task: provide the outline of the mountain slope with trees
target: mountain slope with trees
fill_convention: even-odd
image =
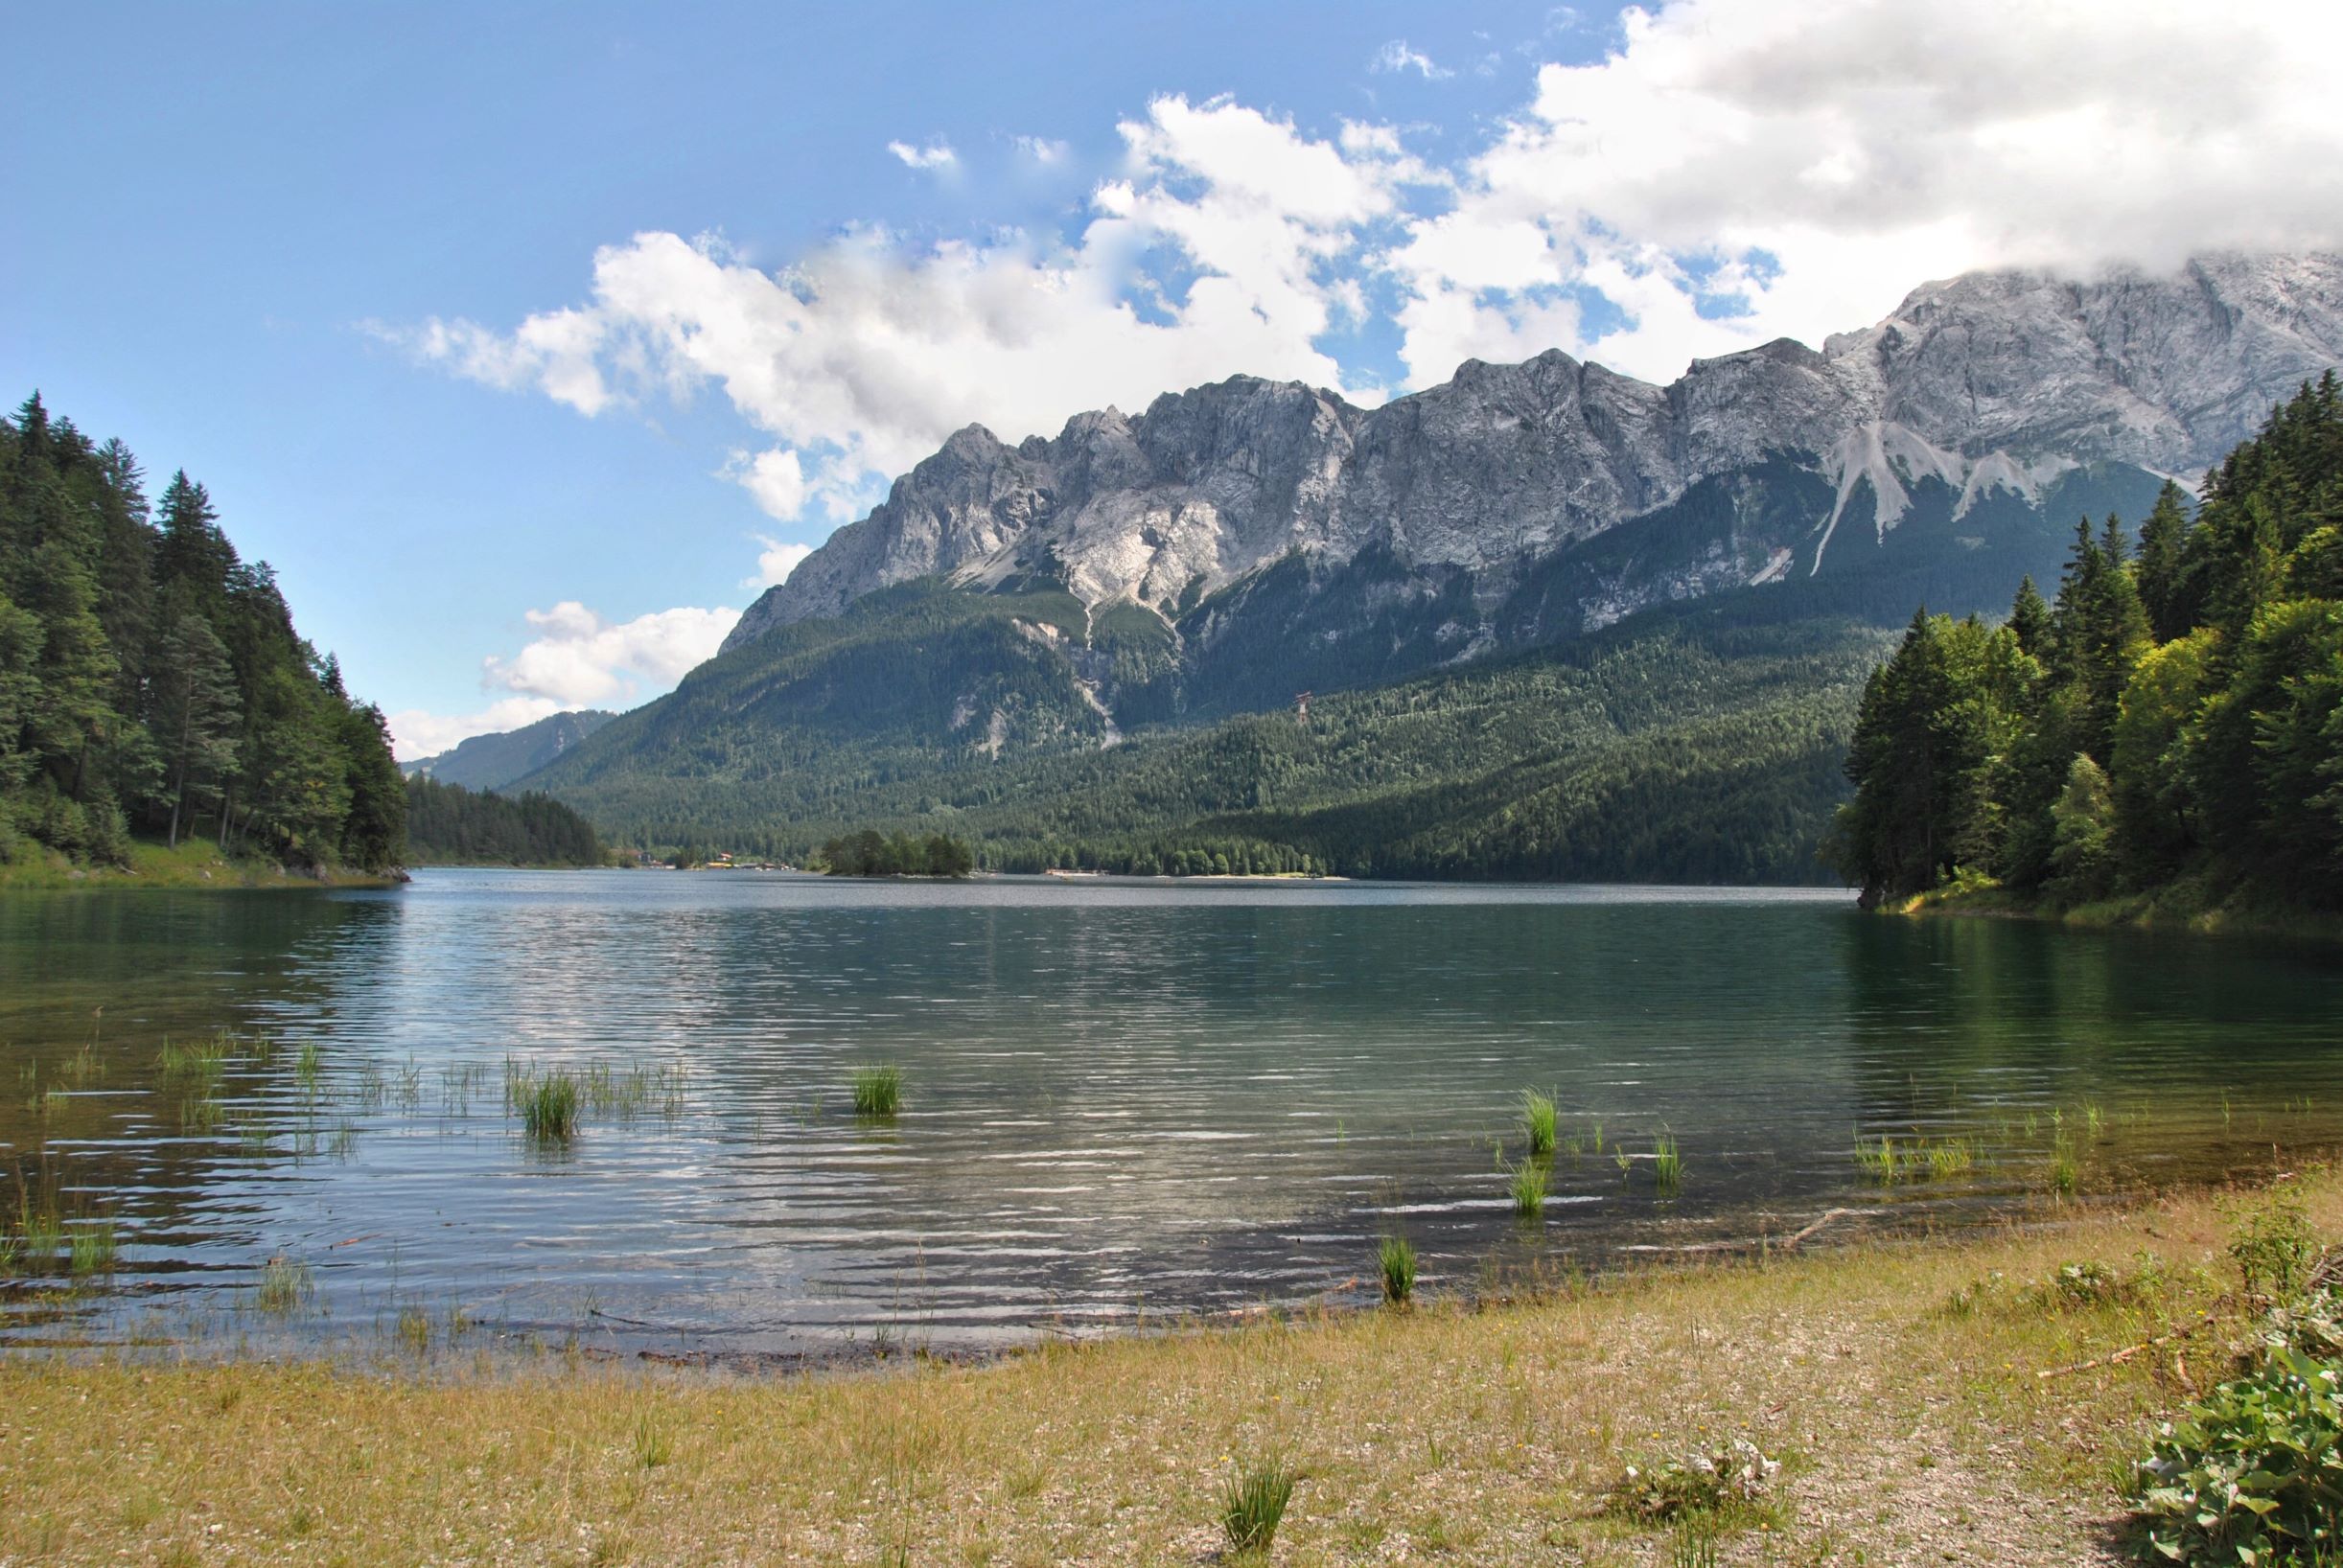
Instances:
[[[2331,372],[2284,404],[2208,476],[2193,519],[2178,486],[2169,486],[2133,542],[2112,518],[2098,533],[2081,528],[2053,605],[2026,588],[2001,627],[1921,612],[1867,685],[1845,770],[1857,792],[1839,819],[1833,847],[1840,865],[1870,903],[1902,899],[1948,885],[1997,884],[2026,902],[2058,909],[2119,897],[2174,896],[2195,908],[2236,903],[2331,912],[2343,909],[2343,389]]]
[[[853,830],[965,839],[990,869],[1088,868],[1148,873],[1333,871],[1350,875],[1789,882],[1820,880],[1817,844],[1846,787],[1839,772],[1863,680],[1882,652],[1884,634],[1849,619],[1773,619],[1774,601],[1713,604],[1658,612],[1559,647],[1311,701],[1306,721],[1294,708],[1103,738],[1108,721],[1082,703],[1049,648],[1052,614],[1080,624],[1074,606],[1039,594],[1000,606],[1000,600],[902,587],[932,618],[920,639],[897,636],[898,612],[806,622],[773,634],[795,654],[777,663],[763,642],[720,657],[533,780],[581,809],[617,841],[652,848],[693,843],[793,861]],[[1059,725],[1088,744],[988,749],[952,726],[958,683],[989,653],[987,706],[1026,731]]]
[[[173,843],[203,831],[223,850],[312,868],[390,869],[404,855],[406,795],[379,709],[348,696],[336,663],[300,636],[268,565],[244,562],[225,535],[204,488],[177,472],[151,510],[138,462],[118,440],[97,445],[33,395],[0,428],[0,862],[50,850],[81,865],[124,865],[133,832]]]
[[[414,865],[504,865],[578,867],[602,865],[609,860],[593,827],[568,805],[534,791],[512,797],[416,775],[406,780],[408,860]]]

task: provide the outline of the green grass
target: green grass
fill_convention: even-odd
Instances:
[[[1906,1180],[1931,1179],[1943,1180],[1969,1172],[1976,1161],[1976,1148],[1973,1141],[1964,1137],[1933,1140],[1919,1135],[1901,1144],[1891,1135],[1882,1135],[1875,1144],[1859,1137],[1853,1148],[1853,1158],[1860,1172],[1876,1185],[1891,1186]]]
[[[1664,1196],[1673,1196],[1681,1190],[1683,1172],[1683,1166],[1677,1140],[1670,1134],[1663,1134],[1655,1139],[1653,1159],[1655,1176],[1659,1192]]]
[[[891,1118],[897,1115],[901,1098],[902,1073],[900,1068],[891,1065],[881,1065],[855,1070],[851,1076],[851,1100],[856,1116],[876,1118]]]
[[[255,1293],[255,1303],[261,1310],[273,1316],[291,1317],[306,1307],[314,1299],[314,1284],[309,1266],[279,1254],[269,1258],[264,1266]]]
[[[1395,1234],[1382,1238],[1379,1246],[1379,1270],[1383,1300],[1391,1305],[1405,1305],[1411,1301],[1417,1278],[1417,1257],[1411,1243],[1403,1235]]]
[[[1547,1171],[1544,1165],[1532,1159],[1524,1159],[1511,1170],[1510,1191],[1516,1214],[1523,1218],[1535,1218],[1542,1214],[1547,1188]]]
[[[1532,1089],[1521,1092],[1521,1114],[1530,1152],[1533,1157],[1549,1156],[1556,1151],[1558,1114],[1556,1100],[1551,1094]]]
[[[2045,1175],[2046,1183],[2052,1192],[2060,1197],[2072,1196],[2078,1188],[2080,1177],[2080,1164],[2070,1136],[2061,1128],[2053,1137]]]
[[[117,1247],[115,1230],[111,1220],[78,1221],[69,1228],[70,1240],[69,1266],[72,1275],[79,1278],[112,1274]]]
[[[564,1069],[557,1068],[542,1072],[508,1072],[508,1104],[520,1114],[525,1133],[532,1141],[547,1143],[565,1143],[574,1137],[579,1127],[582,1094],[580,1078]]]
[[[1253,1464],[1230,1481],[1223,1502],[1221,1521],[1231,1556],[1255,1560],[1265,1559],[1290,1500],[1297,1478],[1293,1470],[1282,1461],[1273,1459]]]

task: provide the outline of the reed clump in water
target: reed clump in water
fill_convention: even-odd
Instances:
[[[1673,1197],[1681,1190],[1683,1167],[1678,1141],[1671,1134],[1663,1133],[1655,1139],[1653,1158],[1655,1177],[1661,1196]]]
[[[1395,1234],[1384,1236],[1379,1246],[1379,1271],[1383,1300],[1389,1305],[1403,1306],[1411,1301],[1417,1278],[1417,1257],[1411,1243],[1403,1235]]]
[[[272,1316],[290,1317],[304,1309],[314,1299],[314,1284],[311,1271],[306,1264],[279,1254],[270,1257],[264,1266],[255,1293],[255,1302],[260,1310]]]
[[[1547,1188],[1546,1166],[1532,1159],[1524,1159],[1511,1169],[1510,1191],[1516,1215],[1525,1219],[1536,1218],[1542,1214]]]
[[[902,1071],[894,1065],[880,1065],[856,1070],[851,1076],[850,1087],[853,1109],[857,1116],[870,1118],[893,1118],[899,1111],[902,1083]]]
[[[1548,1093],[1532,1089],[1521,1092],[1521,1115],[1530,1155],[1534,1158],[1551,1157],[1557,1149],[1558,1110],[1555,1097]]]
[[[507,1063],[506,1096],[508,1111],[519,1115],[529,1139],[540,1143],[562,1144],[570,1141],[578,1130],[584,1092],[580,1076],[561,1067],[540,1072]]]

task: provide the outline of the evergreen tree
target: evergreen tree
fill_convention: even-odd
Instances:
[[[2192,619],[2186,575],[2186,540],[2189,524],[2185,495],[2176,484],[2167,479],[2141,529],[2136,574],[2137,588],[2154,639],[2162,643],[2185,634]]]
[[[202,616],[188,611],[174,619],[161,638],[159,666],[153,684],[153,711],[149,724],[164,766],[170,811],[167,842],[176,848],[183,819],[192,805],[220,797],[220,788],[235,762],[243,705],[224,646]]]

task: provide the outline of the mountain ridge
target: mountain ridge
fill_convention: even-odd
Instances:
[[[1788,455],[1832,487],[1832,507],[1793,538],[1776,532],[1735,551],[1736,571],[1613,583],[1609,610],[1818,572],[1867,493],[1874,542],[1884,542],[1928,479],[1956,492],[1954,521],[1996,490],[2032,501],[2063,473],[2115,463],[2162,478],[2202,471],[2298,382],[2343,359],[2343,256],[2199,257],[2169,277],[2122,272],[2086,284],[2030,272],[1978,273],[1921,285],[1887,319],[1811,348],[1787,338],[1692,363],[1677,381],[1659,388],[1552,350],[1511,366],[1468,359],[1448,381],[1368,410],[1323,389],[1244,376],[1157,398],[1137,417],[1109,408],[1074,416],[1057,435],[1007,444],[972,424],[895,482],[885,504],[843,529],[744,613],[726,650],[909,579],[939,574],[977,590],[1046,579],[1065,587],[1091,611],[1127,602],[1174,623],[1185,610],[1298,553],[1321,576],[1380,548],[1412,573],[1460,572],[1485,619],[1537,561],[1678,502],[1696,486]],[[1463,640],[1504,640],[1485,624]]]

